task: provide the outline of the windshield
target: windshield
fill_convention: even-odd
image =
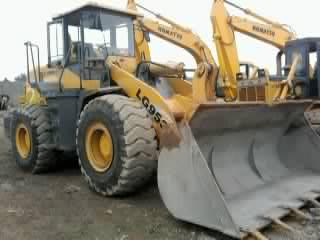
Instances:
[[[84,32],[84,36],[85,56],[92,57],[101,57],[105,58],[109,55],[114,56],[134,56],[133,29],[133,21],[131,17],[127,16],[120,16],[115,14],[99,12],[100,11],[87,11],[82,14]]]

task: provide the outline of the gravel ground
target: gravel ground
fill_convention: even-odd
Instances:
[[[26,240],[87,239],[99,240],[104,239],[117,240],[168,239],[183,240],[187,239],[194,240],[223,240],[228,239],[211,231],[175,220],[168,212],[161,201],[155,180],[141,192],[127,198],[103,198],[90,191],[85,183],[75,160],[67,158],[59,160],[70,163],[63,165],[59,171],[50,174],[33,176],[25,173],[17,168],[10,151],[9,144],[3,135],[3,130],[0,124],[0,236],[0,240]],[[271,239],[297,239],[320,240],[320,228],[318,222],[305,221],[288,219],[289,224],[296,230],[292,233],[284,232],[274,229],[267,230],[266,235]]]

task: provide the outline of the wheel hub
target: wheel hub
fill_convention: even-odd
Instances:
[[[93,122],[87,129],[85,136],[86,137],[85,142],[86,151],[88,159],[92,167],[98,172],[104,172],[109,169],[112,163],[113,159],[113,145],[112,138],[109,131],[103,123],[97,122]]]
[[[26,126],[22,123],[20,123],[16,129],[16,145],[19,155],[24,159],[26,159],[30,153],[31,149],[31,141],[29,131]]]

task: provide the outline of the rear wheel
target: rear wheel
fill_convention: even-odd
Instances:
[[[27,107],[16,109],[11,113],[11,132],[10,134],[13,154],[19,167],[24,170],[35,174],[49,171],[56,165],[56,161],[54,153],[51,149],[51,136],[52,138],[50,120],[46,112],[41,106],[29,105]]]
[[[157,166],[156,156],[157,150],[157,144],[155,131],[152,126],[152,122],[145,110],[139,103],[132,99],[118,95],[108,95],[92,100],[85,108],[81,114],[78,124],[77,135],[77,151],[82,172],[90,187],[97,192],[103,195],[113,196],[114,195],[123,195],[134,192],[151,178]]]

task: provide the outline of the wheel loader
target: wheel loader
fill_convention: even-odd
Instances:
[[[144,17],[135,11],[124,10],[93,4],[86,5],[54,17],[48,24],[48,61],[46,65],[40,66],[38,47],[30,42],[26,42],[27,62],[27,80],[21,105],[6,116],[4,122],[6,133],[11,142],[13,155],[19,167],[31,173],[42,173],[53,169],[61,152],[77,151],[81,170],[90,188],[104,196],[120,196],[140,190],[156,170],[160,194],[170,213],[176,218],[212,229],[238,239],[251,235],[258,238],[260,230],[273,223],[279,223],[281,218],[291,213],[299,213],[300,208],[319,197],[320,167],[318,160],[320,148],[318,137],[304,119],[304,111],[312,104],[310,100],[263,100],[243,102],[231,97],[221,97],[216,94],[216,89],[219,70],[216,65],[208,61],[199,61],[192,80],[187,81],[182,73],[171,78],[150,79],[137,73],[144,56],[136,56],[139,47],[135,41],[135,34],[144,32],[136,28]],[[233,96],[237,91],[237,87],[233,82],[223,88],[224,96]],[[286,95],[285,84],[281,84],[276,90]],[[167,28],[165,34],[171,37],[177,36],[177,29],[171,33]]]

